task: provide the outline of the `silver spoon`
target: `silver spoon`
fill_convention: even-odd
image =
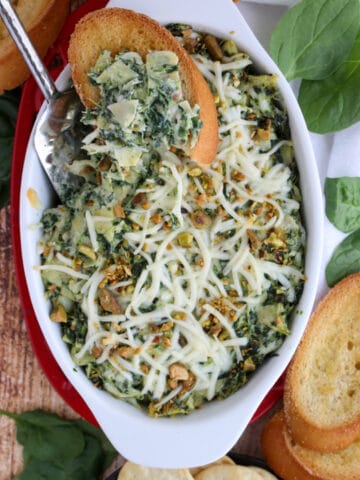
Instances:
[[[64,91],[58,91],[49,73],[30,40],[17,14],[13,8],[9,0],[0,0],[0,15],[11,36],[19,49],[45,98],[47,105],[37,120],[34,132],[34,143],[36,152],[43,167],[56,193],[63,203],[68,194],[77,190],[84,181],[83,178],[71,172],[65,167],[80,155],[81,141],[86,133],[85,128],[80,121],[81,112],[84,108],[74,88],[70,86]]]

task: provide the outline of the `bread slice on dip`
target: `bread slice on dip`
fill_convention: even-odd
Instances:
[[[200,109],[200,118],[203,124],[197,142],[190,151],[190,158],[201,165],[209,165],[213,161],[217,151],[218,141],[218,131],[217,114],[213,96],[205,80],[189,55],[167,29],[154,20],[146,16],[127,9],[117,8],[108,8],[94,11],[82,18],[75,28],[70,41],[68,55],[74,85],[84,105],[90,108],[96,103],[99,96],[99,89],[89,81],[88,74],[100,55],[105,50],[109,50],[112,55],[125,50],[136,52],[144,59],[149,52],[165,50],[174,52],[178,56],[181,82],[184,95],[191,105],[198,105]]]
[[[360,434],[360,272],[347,277],[332,288],[315,310],[287,373],[285,385],[284,407],[287,424],[294,440],[307,448],[325,452],[337,451],[350,445]]]

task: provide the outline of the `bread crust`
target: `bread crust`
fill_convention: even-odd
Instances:
[[[288,369],[284,392],[284,407],[287,425],[295,441],[307,448],[323,452],[334,452],[345,448],[360,436],[360,282],[360,273],[349,276],[337,284],[318,305],[310,320],[303,338]]]
[[[263,430],[261,438],[261,445],[266,461],[273,470],[284,480],[358,480],[360,475],[360,438],[346,449],[335,453],[323,453],[305,449],[294,441],[291,437],[287,429],[283,410],[281,410],[272,417]]]
[[[202,165],[209,165],[213,161],[217,151],[218,141],[218,131],[217,114],[214,99],[209,87],[190,56],[180,44],[167,29],[154,20],[144,15],[130,10],[119,8],[106,8],[89,13],[78,22],[71,37],[68,52],[68,56],[75,87],[84,105],[91,108],[97,101],[99,94],[98,88],[90,83],[88,79],[88,72],[104,49],[110,50],[113,55],[123,50],[137,51],[143,59],[150,50],[170,50],[175,52],[179,59],[179,69],[184,95],[191,105],[198,104],[200,108],[200,117],[203,123],[199,136],[198,141],[189,154],[192,159]]]
[[[284,480],[320,480],[320,478],[313,475],[307,470],[293,457],[288,449],[285,439],[285,421],[283,411],[279,411],[270,419],[263,429],[261,437],[261,446],[266,462],[271,468],[276,473]]]
[[[34,46],[41,57],[44,57],[48,49],[57,37],[64,23],[69,12],[69,0],[19,0],[16,7],[19,16]],[[10,90],[20,85],[30,76],[30,72],[18,49],[3,25],[0,31],[0,94],[5,90]]]

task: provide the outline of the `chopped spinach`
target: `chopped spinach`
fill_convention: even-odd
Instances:
[[[187,414],[210,399],[225,398],[243,385],[266,358],[279,348],[288,332],[288,318],[302,291],[303,281],[304,238],[299,211],[301,199],[288,119],[276,83],[276,75],[258,75],[246,54],[240,52],[234,43],[179,27],[176,32],[191,37],[183,40],[184,47],[203,55],[202,64],[213,70],[213,56],[219,47],[225,55],[233,55],[229,71],[222,74],[222,80],[232,92],[222,103],[216,85],[212,85],[221,126],[220,137],[224,158],[204,170],[195,164],[179,148],[159,148],[156,137],[148,141],[145,137],[166,132],[171,140],[175,129],[163,114],[171,92],[166,84],[159,92],[157,74],[174,75],[173,65],[154,65],[149,103],[150,109],[144,113],[146,124],[139,123],[130,134],[131,145],[123,145],[127,121],[133,118],[135,104],[141,111],[143,98],[133,97],[133,77],[123,87],[120,101],[116,96],[119,73],[132,77],[141,74],[143,65],[131,51],[120,54],[117,65],[108,53],[101,56],[92,73],[92,80],[99,85],[104,103],[97,112],[84,115],[85,121],[97,127],[87,140],[87,157],[72,166],[87,178],[77,195],[69,196],[64,207],[44,217],[45,233],[42,277],[54,310],[62,302],[67,314],[60,318],[64,339],[69,345],[74,362],[81,366],[94,386],[147,411],[152,416]],[[145,147],[139,158],[128,155],[129,165],[122,165],[121,149],[140,145]],[[171,365],[188,370],[188,380],[178,385],[171,376]],[[200,127],[195,117],[183,123],[181,113],[177,121],[177,133],[185,135],[187,128]],[[178,357],[179,348],[187,348],[204,375],[197,376],[187,355]],[[236,342],[240,336],[239,345],[224,345],[227,361],[217,358],[220,342]],[[193,333],[203,338],[209,349],[198,349],[192,340]],[[263,261],[268,263],[271,274],[258,272],[256,264]],[[244,135],[249,141],[241,146],[245,156],[239,155],[237,143]],[[166,356],[168,365],[154,371],[154,364]],[[181,385],[183,389],[166,401],[172,390]],[[271,188],[275,180],[280,185],[274,194]],[[113,155],[107,151],[109,141],[113,143]],[[211,43],[215,49],[210,53],[205,45]],[[188,106],[180,104],[178,110],[186,112]],[[234,156],[227,156],[227,146]],[[92,343],[85,351],[86,342]]]

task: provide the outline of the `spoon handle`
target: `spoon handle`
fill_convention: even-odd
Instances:
[[[0,0],[0,15],[10,35],[14,41],[33,75],[47,102],[49,102],[57,92],[55,85],[40,57],[34,47],[21,21],[12,6],[10,0]]]

